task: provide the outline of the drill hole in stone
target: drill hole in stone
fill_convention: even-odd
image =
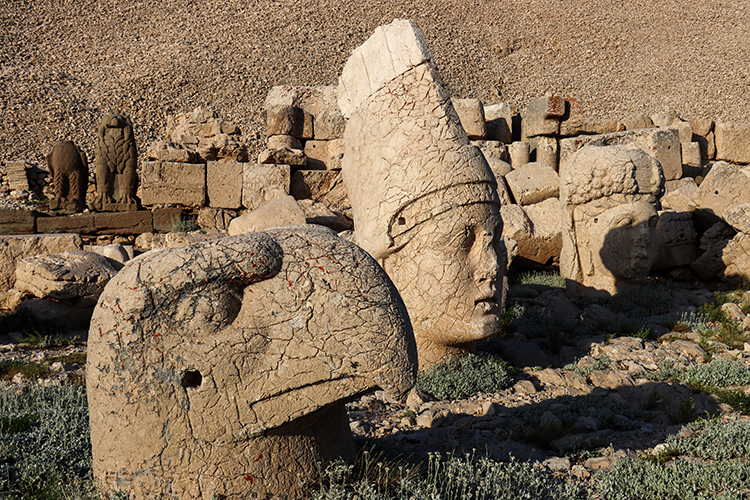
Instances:
[[[199,371],[186,371],[182,378],[182,386],[187,389],[188,388],[192,388],[197,389],[201,384],[202,380],[202,376]]]

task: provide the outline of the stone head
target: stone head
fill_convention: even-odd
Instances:
[[[103,491],[124,490],[133,498],[155,498],[169,492],[179,498],[212,498],[213,494],[235,498],[293,493],[300,483],[297,476],[314,474],[317,463],[341,456],[352,459],[354,448],[343,403],[377,387],[402,398],[415,382],[416,351],[405,307],[385,273],[365,252],[327,230],[306,226],[293,226],[185,246],[154,250],[130,261],[103,291],[91,322],[87,374],[95,478]]]
[[[561,200],[564,208],[563,219],[563,247],[561,257],[561,271],[568,280],[569,290],[575,294],[594,295],[613,295],[631,288],[647,277],[657,253],[658,242],[655,233],[658,218],[655,204],[663,189],[664,179],[659,162],[633,145],[625,146],[586,146],[574,154],[563,168],[561,176]]]
[[[397,20],[387,26],[378,28],[369,40],[355,51],[342,72],[339,87],[339,105],[349,120],[344,134],[345,152],[341,171],[352,203],[355,222],[354,241],[376,258],[392,279],[407,306],[417,342],[420,370],[448,356],[458,356],[472,350],[476,341],[498,333],[503,302],[503,282],[507,266],[496,181],[482,153],[469,142],[436,69],[423,34],[413,21]],[[363,87],[362,74],[375,75],[376,80]]]

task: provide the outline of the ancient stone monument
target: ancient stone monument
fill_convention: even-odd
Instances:
[[[54,197],[50,202],[50,210],[64,210],[74,212],[81,212],[85,207],[85,200],[88,183],[88,161],[86,155],[71,141],[58,141],[54,146],[51,153],[47,157],[48,166],[53,178],[54,192]]]
[[[356,223],[354,241],[378,260],[396,285],[408,309],[417,342],[420,370],[447,356],[460,356],[473,349],[475,341],[498,333],[503,305],[503,280],[506,268],[506,250],[501,240],[502,226],[495,178],[481,152],[470,144],[440,77],[424,36],[414,21],[396,20],[389,25],[379,27],[365,44],[356,49],[346,64],[339,81],[339,106],[349,121],[344,135],[345,149],[342,168]]]
[[[138,157],[132,125],[130,119],[120,114],[110,114],[103,117],[98,128],[95,154],[96,196],[89,206],[90,210],[103,211],[130,211],[137,210],[138,206],[136,194],[138,180],[136,171]]]
[[[338,456],[353,459],[354,449],[344,402],[379,387],[400,399],[416,381],[416,349],[406,310],[387,274],[362,250],[327,229],[300,225],[153,251],[130,261],[105,289],[95,311],[90,328],[87,377],[95,477],[101,492],[123,491],[131,498],[294,498],[300,480],[315,473],[317,464]]]
[[[568,290],[575,295],[612,295],[630,289],[647,277],[656,254],[657,239],[655,233],[658,218],[654,204],[663,191],[664,179],[659,162],[634,145],[622,146],[598,146],[588,145],[574,153],[561,168],[561,202],[563,207],[561,264],[561,274],[568,280]]]

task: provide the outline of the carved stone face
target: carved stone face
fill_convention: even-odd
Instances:
[[[576,221],[576,231],[583,270],[583,285],[606,291],[613,294],[638,283],[647,277],[656,254],[657,239],[655,232],[658,215],[653,205],[644,201],[637,201],[610,208],[594,216],[580,212],[582,217]]]
[[[447,356],[471,350],[475,341],[494,335],[499,331],[503,300],[503,282],[506,266],[506,252],[502,240],[502,223],[497,205],[489,203],[478,203],[466,206],[459,206],[414,228],[415,233],[404,247],[384,261],[384,267],[400,292],[409,312],[418,346],[420,370]]]

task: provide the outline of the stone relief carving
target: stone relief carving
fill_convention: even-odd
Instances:
[[[345,152],[341,171],[351,200],[355,222],[354,241],[379,261],[394,282],[407,306],[417,342],[420,370],[448,356],[458,356],[473,350],[476,340],[498,334],[504,296],[503,278],[506,270],[506,258],[495,178],[480,150],[471,146],[441,80],[421,31],[414,21],[397,20],[389,25],[378,28],[364,45],[356,49],[343,70],[339,84],[339,105],[349,120],[344,134]]]
[[[54,191],[54,196],[50,201],[50,210],[62,210],[74,212],[81,212],[85,207],[85,201],[88,184],[88,160],[85,154],[71,141],[58,141],[54,146],[51,152],[47,157],[48,166],[53,179]]]
[[[98,211],[130,211],[137,210],[138,206],[136,195],[138,181],[136,168],[138,157],[132,123],[125,115],[109,113],[103,117],[98,127],[95,154],[96,196],[88,208]]]
[[[560,262],[562,275],[567,279],[569,291],[576,295],[614,295],[638,285],[648,274],[656,254],[657,239],[655,233],[658,216],[654,205],[663,191],[664,179],[660,163],[634,145],[597,147],[589,145],[576,152],[561,169],[561,200],[563,207],[563,243]]]
[[[121,490],[136,499],[160,497],[168,493],[176,498],[262,498],[295,494],[301,478],[314,476],[318,464],[337,457],[354,459],[354,447],[344,403],[378,387],[401,399],[416,381],[416,349],[406,309],[390,279],[366,252],[327,229],[301,225],[152,251],[131,260],[107,285],[94,312],[89,334],[87,381],[93,449],[93,471],[101,491]]]

